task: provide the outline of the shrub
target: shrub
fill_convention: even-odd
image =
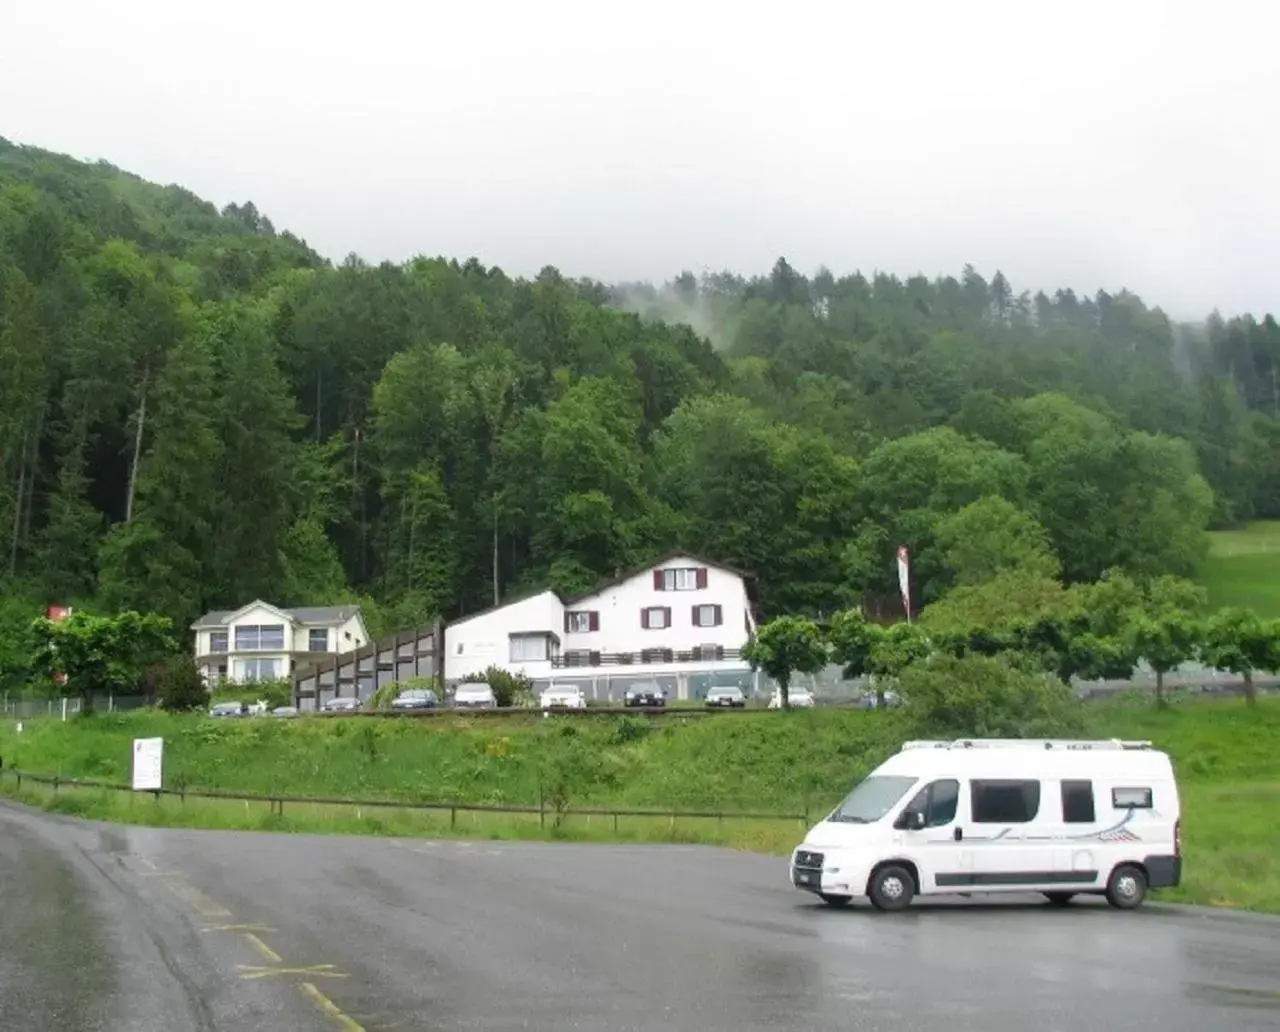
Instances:
[[[160,666],[156,676],[156,688],[161,708],[169,712],[179,712],[203,709],[209,701],[209,691],[194,661],[190,656],[180,655],[169,660]]]
[[[1052,676],[1019,664],[1017,658],[977,656],[957,657],[939,654],[906,667],[899,680],[904,713],[915,733],[948,737],[1046,737],[1079,734],[1085,729],[1083,707],[1070,688]]]

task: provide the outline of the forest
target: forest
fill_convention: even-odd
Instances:
[[[56,602],[99,611],[157,611],[184,627],[201,612],[261,597],[285,606],[362,600],[374,633],[474,611],[534,587],[579,591],[676,546],[752,572],[760,614],[823,617],[861,601],[882,610],[895,593],[894,549],[911,548],[917,605],[926,606],[963,584],[966,569],[1009,562],[1028,541],[1046,576],[1067,585],[1093,582],[1115,568],[1137,578],[1194,575],[1207,530],[1280,514],[1280,328],[1272,316],[1209,313],[1201,323],[1179,324],[1129,291],[1022,293],[998,270],[933,277],[798,271],[781,257],[766,274],[683,272],[661,285],[570,279],[550,266],[526,280],[472,258],[418,257],[401,264],[327,260],[248,202],[218,208],[179,186],[152,185],[105,162],[89,163],[0,140],[0,622]]]

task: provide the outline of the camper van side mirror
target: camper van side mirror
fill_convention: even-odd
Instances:
[[[908,809],[902,812],[895,824],[897,828],[905,830],[911,830],[915,831],[924,829],[926,822],[925,815],[919,811]]]

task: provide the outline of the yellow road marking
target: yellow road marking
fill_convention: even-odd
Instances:
[[[242,937],[262,956],[269,961],[277,964],[282,962],[281,956],[277,953],[261,939],[255,934],[251,932],[242,932]]]
[[[210,899],[197,889],[190,885],[183,882],[170,882],[167,886],[171,892],[190,905],[199,912],[201,916],[208,918],[229,918],[233,916],[230,911]]]
[[[348,974],[337,972],[333,964],[321,964],[305,967],[292,968],[282,967],[270,967],[243,965],[237,965],[243,979],[250,980],[259,979],[270,976],[297,975],[306,975],[339,978],[347,978]]]
[[[278,930],[274,927],[258,924],[221,924],[205,926],[201,930],[207,932],[251,932],[270,933]]]
[[[365,1032],[364,1028],[310,982],[305,982],[300,985],[301,990],[315,1002],[323,1011],[337,1022],[339,1026],[347,1032]]]

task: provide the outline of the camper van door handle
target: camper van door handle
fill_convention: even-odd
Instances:
[[[963,838],[963,832],[961,828],[957,826],[954,830],[954,841],[961,841]]]

